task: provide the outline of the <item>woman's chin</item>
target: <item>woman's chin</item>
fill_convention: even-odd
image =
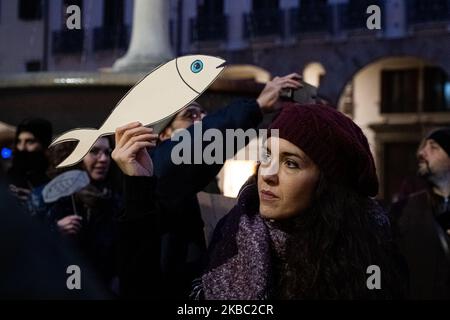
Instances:
[[[260,214],[263,218],[270,219],[277,219],[278,215],[277,211],[273,208],[269,208],[269,207],[264,205],[260,205],[260,209],[259,210]]]

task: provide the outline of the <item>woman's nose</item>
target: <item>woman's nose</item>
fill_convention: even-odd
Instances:
[[[274,185],[278,184],[278,175],[265,175],[264,174],[263,179],[266,183],[270,185]]]
[[[278,166],[277,161],[271,161],[269,165],[267,166],[261,166],[260,168],[261,172],[260,173],[264,181],[269,184],[277,184],[278,182]]]
[[[105,162],[109,161],[109,156],[104,152],[102,152],[99,157],[98,160],[98,161]]]

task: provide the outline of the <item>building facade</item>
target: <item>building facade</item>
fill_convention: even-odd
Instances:
[[[224,57],[230,65],[238,65],[232,69],[236,77],[257,77],[262,74],[275,76],[295,72],[301,73],[306,81],[319,87],[319,93],[351,117],[364,129],[375,155],[381,182],[381,197],[390,200],[401,185],[404,177],[415,174],[415,152],[422,135],[431,128],[450,124],[450,0],[170,0],[170,27],[167,31],[175,55],[202,53]],[[116,59],[124,55],[128,46],[133,17],[133,0],[0,0],[0,73],[44,71],[95,71],[111,67]],[[66,7],[75,4],[81,8],[82,29],[68,31]],[[369,30],[367,22],[374,12],[367,9],[374,4],[380,9],[380,29]]]

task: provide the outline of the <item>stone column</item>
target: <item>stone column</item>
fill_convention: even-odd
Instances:
[[[234,50],[243,49],[246,45],[246,40],[242,38],[242,33],[244,21],[243,14],[251,12],[251,1],[247,0],[236,1],[234,0],[225,0],[224,7],[224,12],[228,17],[228,49]]]
[[[113,68],[114,71],[132,71],[149,72],[155,67],[173,58],[172,50],[170,45],[169,32],[169,10],[170,2],[166,0],[134,0],[134,8],[131,41],[126,55],[115,62]]]

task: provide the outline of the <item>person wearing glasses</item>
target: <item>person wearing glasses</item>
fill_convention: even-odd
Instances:
[[[195,123],[203,120],[207,113],[202,107],[199,103],[194,101],[175,115],[164,128],[159,135],[159,140],[164,141],[170,139],[176,130],[185,129]]]
[[[113,292],[115,291],[117,270],[116,265],[116,252],[118,239],[117,222],[117,217],[122,209],[122,202],[120,194],[113,185],[111,174],[111,156],[112,146],[110,140],[106,137],[101,137],[95,144],[79,165],[71,168],[85,170],[90,178],[90,184],[86,187],[73,195],[59,199],[50,209],[49,216],[51,223],[65,241],[66,240],[84,255],[92,264],[102,282]]]

